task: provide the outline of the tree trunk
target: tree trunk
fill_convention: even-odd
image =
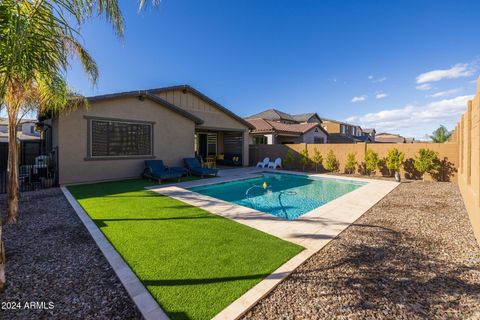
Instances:
[[[2,230],[3,226],[1,219],[0,220],[0,291],[1,293],[4,289],[6,281],[5,272],[5,249],[4,247]]]
[[[8,184],[7,195],[8,199],[7,206],[7,219],[8,223],[14,223],[17,221],[18,213],[19,184],[18,177],[18,158],[17,135],[17,124],[16,117],[9,117],[9,124],[8,128],[9,136],[9,140],[8,167]]]

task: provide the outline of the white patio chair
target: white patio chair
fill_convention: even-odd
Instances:
[[[276,158],[274,162],[269,162],[268,167],[269,168],[276,169],[278,167],[282,168],[282,159],[280,158]]]
[[[267,157],[262,161],[257,163],[256,167],[265,168],[269,165],[270,159],[271,158]]]

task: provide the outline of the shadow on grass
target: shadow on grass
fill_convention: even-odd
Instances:
[[[268,276],[268,273],[262,273],[260,274],[247,275],[241,276],[223,277],[211,278],[189,279],[178,279],[146,280],[142,280],[142,283],[146,286],[180,286],[197,285],[217,283],[246,280],[257,280],[262,279]]]
[[[208,219],[220,219],[220,217],[212,216],[214,215],[201,215],[199,216],[180,216],[165,218],[124,218],[102,219],[93,219],[94,223],[99,227],[106,227],[108,222],[117,222],[126,221],[133,222],[156,221],[162,221],[185,220]]]

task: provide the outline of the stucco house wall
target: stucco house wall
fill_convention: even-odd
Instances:
[[[153,123],[153,158],[163,160],[166,165],[174,166],[181,165],[183,157],[192,157],[194,153],[194,135],[195,125],[194,121],[183,116],[148,99],[141,100],[137,97],[122,97],[113,99],[91,102],[88,109],[81,108],[68,112],[53,120],[54,129],[53,136],[53,147],[58,146],[59,166],[59,184],[69,184],[139,177],[143,170],[145,157],[102,160],[87,160],[88,132],[88,117],[97,117],[106,119],[149,122]]]
[[[327,135],[324,131],[319,128],[315,127],[317,128],[314,128],[304,134],[303,135],[303,141],[301,142],[311,144],[315,143],[315,138],[323,138],[325,144],[326,143],[328,138]]]
[[[171,89],[165,88],[158,91],[152,90],[153,93],[160,98],[177,106],[202,119],[204,123],[196,126],[197,130],[205,129],[209,130],[228,131],[237,131],[242,133],[243,137],[243,165],[248,167],[249,151],[249,144],[251,140],[249,133],[249,127],[245,124],[221,110],[211,102],[201,97],[189,88],[175,87]],[[219,136],[218,146],[223,150],[223,145],[221,146],[220,138]]]

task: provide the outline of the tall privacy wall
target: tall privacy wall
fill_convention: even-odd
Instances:
[[[458,141],[459,151],[458,184],[474,230],[477,240],[480,245],[480,96],[480,79],[479,82],[476,95],[467,105],[467,110],[462,116],[455,130],[455,139]]]
[[[291,168],[297,170],[303,169],[300,160],[302,151],[307,149],[311,159],[316,149],[322,155],[324,162],[329,151],[332,150],[338,160],[340,173],[345,171],[345,165],[348,153],[354,153],[358,164],[360,165],[363,161],[367,150],[371,149],[378,154],[381,159],[385,158],[389,149],[396,148],[405,153],[404,165],[401,171],[402,176],[408,179],[413,179],[420,178],[420,174],[414,169],[413,160],[419,149],[424,148],[428,148],[437,152],[441,163],[441,171],[433,176],[428,176],[427,179],[431,179],[445,181],[456,181],[457,178],[456,173],[459,162],[458,155],[458,145],[456,141],[452,141],[444,144],[425,143],[405,144],[369,144],[365,143],[349,144],[299,144],[277,145],[250,145],[250,165],[254,165],[266,157],[273,159],[279,157],[283,159],[290,149],[293,154],[295,159]],[[384,167],[376,172],[377,175],[389,175],[388,170]],[[314,170],[313,166],[307,169],[310,171]],[[357,172],[362,171],[358,165]]]

